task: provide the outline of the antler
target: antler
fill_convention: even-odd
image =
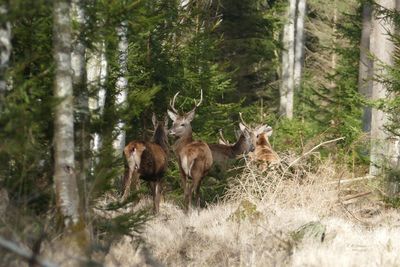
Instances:
[[[174,108],[176,98],[180,92],[178,91],[174,96],[172,102],[170,99],[170,106],[172,110],[176,113],[178,113],[178,112],[175,108],[175,106]]]
[[[227,142],[223,135],[222,129],[219,129],[220,140],[226,145],[229,145],[229,142]]]
[[[242,114],[243,113],[239,112],[239,116],[243,125],[248,129],[251,129],[245,122],[242,116]]]
[[[194,109],[195,109],[201,105],[203,98],[203,92],[201,88],[201,97],[199,103],[196,103],[196,100],[193,101],[195,101],[195,105]]]

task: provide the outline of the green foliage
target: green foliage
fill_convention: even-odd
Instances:
[[[355,8],[354,3],[342,3],[337,6],[327,6],[325,11],[326,17],[314,12],[322,8],[317,0],[310,3],[310,16],[315,24],[322,25],[319,27],[332,31],[332,35],[326,35],[322,33],[310,33],[306,44],[312,51],[318,64],[314,61],[306,62],[306,69],[301,93],[297,95],[295,101],[302,122],[306,124],[309,133],[308,137],[320,133],[319,142],[344,136],[345,140],[334,147],[340,149],[334,152],[340,155],[347,155],[349,148],[362,137],[361,121],[363,101],[358,92],[358,82],[359,42],[361,32],[360,21],[361,23],[360,10]],[[333,8],[343,11],[336,22],[332,16]],[[357,155],[359,159],[363,158],[365,153]],[[335,68],[331,69],[333,65],[335,61]]]
[[[6,93],[4,101],[4,108],[0,115],[0,137],[2,141],[0,148],[0,184],[7,188],[12,197],[28,205],[33,205],[37,211],[41,212],[48,207],[48,201],[52,191],[51,181],[52,171],[52,156],[51,152],[52,142],[52,107],[54,103],[52,98],[53,68],[51,49],[52,49],[52,26],[51,7],[45,5],[45,1],[11,1],[9,13],[9,18],[13,20],[13,44],[12,67],[9,71],[9,77],[12,81],[12,90]]]
[[[283,5],[278,1],[271,1],[259,0],[255,1],[223,0],[221,3],[221,11],[223,18],[221,25],[216,31],[224,37],[219,47],[220,47],[219,59],[223,64],[225,71],[232,73],[233,81],[237,94],[230,95],[228,99],[236,101],[244,97],[246,98],[246,104],[257,102],[260,96],[264,98],[270,103],[277,103],[278,93],[271,84],[276,81],[276,73],[280,58],[277,57],[279,50],[279,33],[281,29]]]
[[[142,209],[137,211],[133,213],[128,213],[119,215],[111,219],[101,219],[99,218],[95,225],[96,225],[96,230],[95,228],[96,234],[103,237],[105,233],[107,238],[111,236],[113,237],[126,235],[128,236],[139,235],[141,232],[145,224],[151,217],[150,211],[146,209]]]

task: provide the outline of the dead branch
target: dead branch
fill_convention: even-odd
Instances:
[[[317,149],[322,146],[331,143],[336,142],[340,140],[344,140],[345,139],[344,137],[340,137],[335,139],[326,141],[321,143],[314,147],[310,150],[307,152],[303,154],[299,157],[289,164],[288,168],[289,168],[295,164],[301,159],[306,156],[310,154]]]
[[[366,176],[353,178],[341,180],[333,181],[334,182],[329,182],[328,185],[337,184],[342,184],[351,183],[351,182],[364,180],[373,179],[377,177],[370,175],[368,175]]]
[[[367,191],[369,192],[364,192],[353,195],[348,196],[342,199],[343,202],[347,202],[348,201],[356,198],[360,198],[361,197],[366,196],[372,193],[372,191]],[[348,203],[344,203],[346,204]]]
[[[57,267],[57,265],[46,260],[43,260],[38,257],[38,255],[10,241],[5,239],[0,236],[0,247],[2,247],[8,251],[17,255],[21,257],[25,260],[34,264],[36,264],[43,267]]]

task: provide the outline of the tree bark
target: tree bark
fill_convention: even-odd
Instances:
[[[54,112],[54,161],[54,175],[56,199],[57,205],[64,219],[64,224],[67,228],[75,226],[80,222],[79,207],[79,198],[75,170],[74,145],[74,128],[72,75],[71,62],[71,25],[68,1],[58,0],[54,2],[53,40],[54,44],[54,59],[56,68],[55,73],[54,96],[57,101]]]
[[[89,110],[98,116],[102,116],[104,111],[106,92],[105,85],[107,77],[107,66],[108,64],[105,53],[105,41],[95,44],[95,50],[89,52],[87,64],[87,83],[90,91],[97,92],[95,97],[89,98]],[[94,133],[92,137],[92,141],[90,146],[91,150],[95,153],[99,153],[102,146],[102,139],[100,133]]]
[[[371,154],[370,175],[380,175],[385,167],[392,167],[398,163],[397,153],[394,153],[397,151],[398,139],[390,135],[385,129],[385,125],[389,124],[389,115],[379,109],[373,108],[371,115]],[[372,31],[370,43],[371,52],[374,56],[373,71],[374,77],[380,77],[386,74],[386,70],[382,64],[389,65],[393,65],[393,59],[394,47],[393,43],[389,38],[388,32],[393,33],[394,29],[394,25],[392,21],[385,19],[376,16],[376,12],[375,12],[372,22]],[[374,79],[372,90],[372,100],[386,99],[390,96],[386,87],[386,85]],[[394,0],[378,0],[377,4],[387,9],[394,9],[396,1]]]
[[[359,93],[366,98],[369,99],[372,97],[372,89],[373,61],[369,55],[370,51],[370,37],[372,29],[372,20],[372,7],[370,3],[364,1],[362,12],[362,28],[360,44],[360,57],[359,66],[358,89]],[[362,121],[362,128],[364,132],[370,132],[371,128],[371,107],[364,107]]]
[[[290,119],[293,117],[294,86],[294,51],[295,29],[296,0],[290,0],[288,8],[287,15],[288,20],[284,27],[283,34],[282,69],[282,81],[280,93],[280,113],[284,116]]]
[[[0,24],[0,112],[3,108],[3,104],[4,98],[7,88],[7,83],[5,75],[7,70],[12,49],[11,38],[11,25],[8,21]],[[7,16],[8,11],[5,5],[0,5],[0,16]]]
[[[123,108],[126,103],[127,95],[127,88],[128,82],[126,77],[127,71],[128,49],[127,30],[127,23],[122,21],[121,26],[117,27],[117,31],[119,39],[118,45],[119,57],[119,76],[116,83],[117,94],[116,97],[116,108]],[[116,134],[116,137],[113,143],[113,146],[117,157],[121,157],[125,144],[125,131],[124,129],[125,123],[121,118],[117,124],[116,128],[114,130]]]
[[[294,74],[294,88],[299,89],[301,84],[302,70],[303,65],[304,61],[304,24],[306,9],[306,0],[298,0],[297,11],[296,23],[295,42],[295,51]]]
[[[332,75],[334,75],[336,71],[337,65],[337,55],[336,51],[337,43],[337,33],[338,13],[338,9],[337,0],[333,0],[333,7],[332,36],[331,58],[331,71]],[[331,89],[336,87],[336,83],[334,79],[331,79],[330,84]]]
[[[88,190],[87,175],[90,165],[90,143],[89,120],[90,116],[88,103],[89,97],[87,84],[86,61],[86,46],[84,42],[84,30],[86,22],[84,6],[80,0],[71,0],[71,17],[77,26],[75,31],[72,32],[73,43],[72,41],[71,65],[73,72],[72,80],[73,84],[73,88],[76,98],[75,102],[77,119],[75,123],[75,142],[77,157],[76,164],[77,162],[77,176],[81,208],[85,217],[85,222],[90,222],[90,212],[88,212],[89,203]]]

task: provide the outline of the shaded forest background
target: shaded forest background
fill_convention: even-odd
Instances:
[[[360,82],[360,51],[365,7],[376,10],[374,15],[397,26],[400,22],[396,4],[393,9],[384,9],[381,4],[362,0],[340,1],[307,0],[304,30],[301,78],[294,87],[293,117],[282,112],[281,98],[284,79],[283,57],[287,49],[284,42],[284,28],[291,22],[286,13],[291,4],[284,0],[156,1],[88,1],[67,1],[71,18],[72,56],[80,67],[71,71],[74,98],[73,107],[75,167],[72,171],[77,181],[83,220],[90,229],[91,236],[134,229],[149,216],[146,210],[120,217],[111,223],[95,219],[90,209],[106,194],[121,194],[122,182],[127,166],[121,148],[131,140],[141,139],[148,140],[152,134],[151,116],[153,111],[160,119],[166,114],[170,99],[180,90],[179,110],[189,110],[200,91],[204,91],[204,102],[198,110],[192,125],[196,139],[216,144],[220,128],[231,143],[236,141],[234,131],[238,126],[240,111],[249,123],[270,125],[275,130],[270,142],[278,153],[291,152],[302,154],[323,141],[343,137],[342,141],[323,148],[320,152],[320,157],[329,157],[351,169],[354,177],[366,175],[370,170],[371,127],[365,126],[363,119],[371,108],[385,111],[385,132],[394,140],[398,140],[399,130],[398,119],[400,74],[398,68],[400,39],[396,28],[389,36],[394,47],[391,66],[381,61],[384,71],[378,75],[371,74]],[[9,34],[10,45],[1,44],[0,91],[0,185],[15,213],[3,224],[8,225],[3,235],[13,239],[13,231],[28,245],[43,239],[44,234],[63,232],[63,221],[56,211],[56,196],[54,186],[54,145],[57,140],[54,133],[55,108],[63,101],[53,95],[57,67],[54,58],[54,17],[53,1],[39,0],[1,0],[0,30]],[[203,205],[217,202],[224,194],[228,179],[233,173],[207,177],[202,189]],[[176,162],[172,158],[164,186],[164,197],[181,205],[183,200]],[[364,82],[383,83],[390,96],[377,100],[361,90]],[[383,172],[378,174],[397,173],[396,164],[392,164]],[[127,203],[110,203],[109,209],[117,208]],[[137,199],[139,193],[134,193],[127,202]],[[143,184],[140,194],[149,190]],[[27,221],[32,223],[31,229],[26,230]]]

